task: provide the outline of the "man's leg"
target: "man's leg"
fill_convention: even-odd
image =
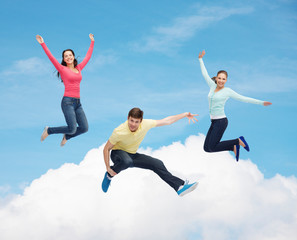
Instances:
[[[185,182],[181,179],[172,175],[166,168],[162,161],[158,159],[142,154],[137,153],[133,155],[133,161],[134,167],[135,167],[152,170],[153,171],[162,179],[173,188],[176,192],[179,190],[180,186],[184,185]]]
[[[110,156],[110,157],[114,164],[115,165],[111,166],[111,169],[117,173],[117,174],[126,169],[130,167],[133,167],[133,162],[131,156],[130,158],[130,154],[122,150],[112,150]],[[102,183],[102,188],[103,192],[107,192],[108,188],[109,188],[112,177],[108,172],[106,172]]]
[[[122,150],[112,150],[111,153],[110,157],[112,161],[115,164],[110,168],[117,173],[117,174],[126,169],[130,167],[133,167],[133,161],[129,153],[126,152]]]

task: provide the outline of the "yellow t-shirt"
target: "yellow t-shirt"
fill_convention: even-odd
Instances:
[[[147,132],[152,128],[156,126],[156,120],[147,119],[143,119],[136,132],[131,132],[128,126],[128,121],[125,122],[117,127],[113,132],[109,139],[110,143],[114,145],[113,150],[121,150],[125,151],[129,153],[136,153],[139,147]]]

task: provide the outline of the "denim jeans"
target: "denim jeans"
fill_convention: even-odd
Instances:
[[[180,186],[184,184],[184,181],[181,179],[172,175],[166,168],[162,161],[144,154],[140,154],[138,153],[132,154],[122,150],[112,150],[111,153],[110,157],[114,164],[111,168],[111,169],[117,173],[119,173],[127,168],[136,167],[144,169],[148,169],[153,171],[163,180],[168,184],[176,191],[177,191]]]
[[[204,144],[204,151],[209,152],[231,151],[235,150],[234,149],[234,145],[240,144],[238,138],[233,140],[221,141],[221,139],[227,127],[228,123],[228,119],[227,118],[223,118],[221,119],[215,119],[211,120],[211,125],[208,131]]]
[[[49,127],[48,130],[48,134],[56,134],[61,133],[66,135],[66,139],[68,140],[69,139],[77,136],[88,131],[88,123],[80,101],[80,99],[68,97],[63,97],[61,104],[62,111],[63,111],[67,126],[55,127]]]

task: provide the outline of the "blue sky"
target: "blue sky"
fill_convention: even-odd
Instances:
[[[147,1],[132,0],[122,1],[109,0],[59,1],[6,0],[1,2],[0,15],[1,26],[0,97],[0,201],[1,237],[8,239],[125,239],[139,239],[138,234],[145,240],[153,235],[155,239],[220,239],[292,239],[296,236],[297,150],[295,145],[297,110],[297,5],[295,0],[261,0],[239,1],[220,0],[206,1],[179,0]],[[199,122],[191,125],[184,119],[172,125],[153,129],[148,133],[141,146],[141,151],[162,159],[168,168],[179,176],[197,180],[201,183],[194,193],[181,199],[152,173],[148,171],[127,170],[114,181],[107,196],[99,189],[105,169],[102,154],[102,146],[116,127],[126,119],[128,111],[136,106],[144,110],[145,118],[158,119],[188,111],[199,114]],[[95,46],[91,60],[82,72],[81,100],[89,122],[89,132],[71,140],[64,147],[60,147],[61,135],[50,135],[42,144],[39,139],[45,125],[60,126],[66,124],[60,106],[65,87],[55,75],[55,70],[35,38],[37,34],[41,35],[54,56],[60,61],[63,49],[72,48],[81,62],[90,45],[89,32],[95,35]],[[227,85],[242,95],[272,102],[272,106],[266,107],[229,100],[224,108],[230,122],[223,139],[231,139],[244,135],[252,150],[248,153],[241,149],[240,162],[236,163],[233,155],[228,153],[206,154],[202,149],[204,137],[210,125],[207,97],[209,89],[201,74],[197,53],[206,50],[204,62],[210,75],[215,75],[218,70],[225,69],[229,75]]]
[[[226,113],[229,119],[229,125],[223,139],[233,138],[244,135],[251,146],[251,153],[241,152],[241,159],[252,159],[268,179],[278,173],[284,176],[296,175],[297,171],[295,137],[297,133],[295,122],[297,118],[297,85],[296,81],[297,69],[297,30],[296,3],[290,0],[224,1],[86,1],[12,1],[1,2],[0,19],[2,23],[0,43],[1,54],[0,69],[0,106],[1,110],[0,127],[0,195],[4,196],[14,193],[21,193],[24,187],[50,169],[55,169],[65,163],[79,163],[90,149],[100,146],[107,140],[113,129],[126,119],[127,112],[136,105],[144,110],[146,118],[160,119],[167,116],[187,111],[200,114],[198,124],[188,125],[186,120],[182,120],[174,125],[152,130],[143,142],[142,147],[156,148],[177,141],[183,142],[189,135],[206,134],[209,126],[208,105],[207,101],[208,87],[201,75],[198,59],[199,51],[206,49],[204,61],[210,75],[215,75],[218,70],[225,69],[229,72],[228,86],[241,94],[263,100],[270,101],[274,104],[268,108],[229,100],[226,105]],[[92,58],[84,70],[81,86],[81,98],[90,126],[89,132],[68,142],[64,148],[59,147],[62,135],[51,136],[40,144],[40,135],[45,125],[54,126],[64,125],[64,118],[60,108],[60,103],[65,86],[55,77],[54,68],[35,39],[36,34],[42,35],[47,45],[55,57],[60,61],[61,52],[67,48],[73,48],[80,62],[85,55],[90,43],[88,33],[95,34],[95,46]]]

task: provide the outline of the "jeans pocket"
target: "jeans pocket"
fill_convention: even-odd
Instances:
[[[63,97],[61,104],[62,106],[73,105],[73,100],[71,98],[67,97]]]

